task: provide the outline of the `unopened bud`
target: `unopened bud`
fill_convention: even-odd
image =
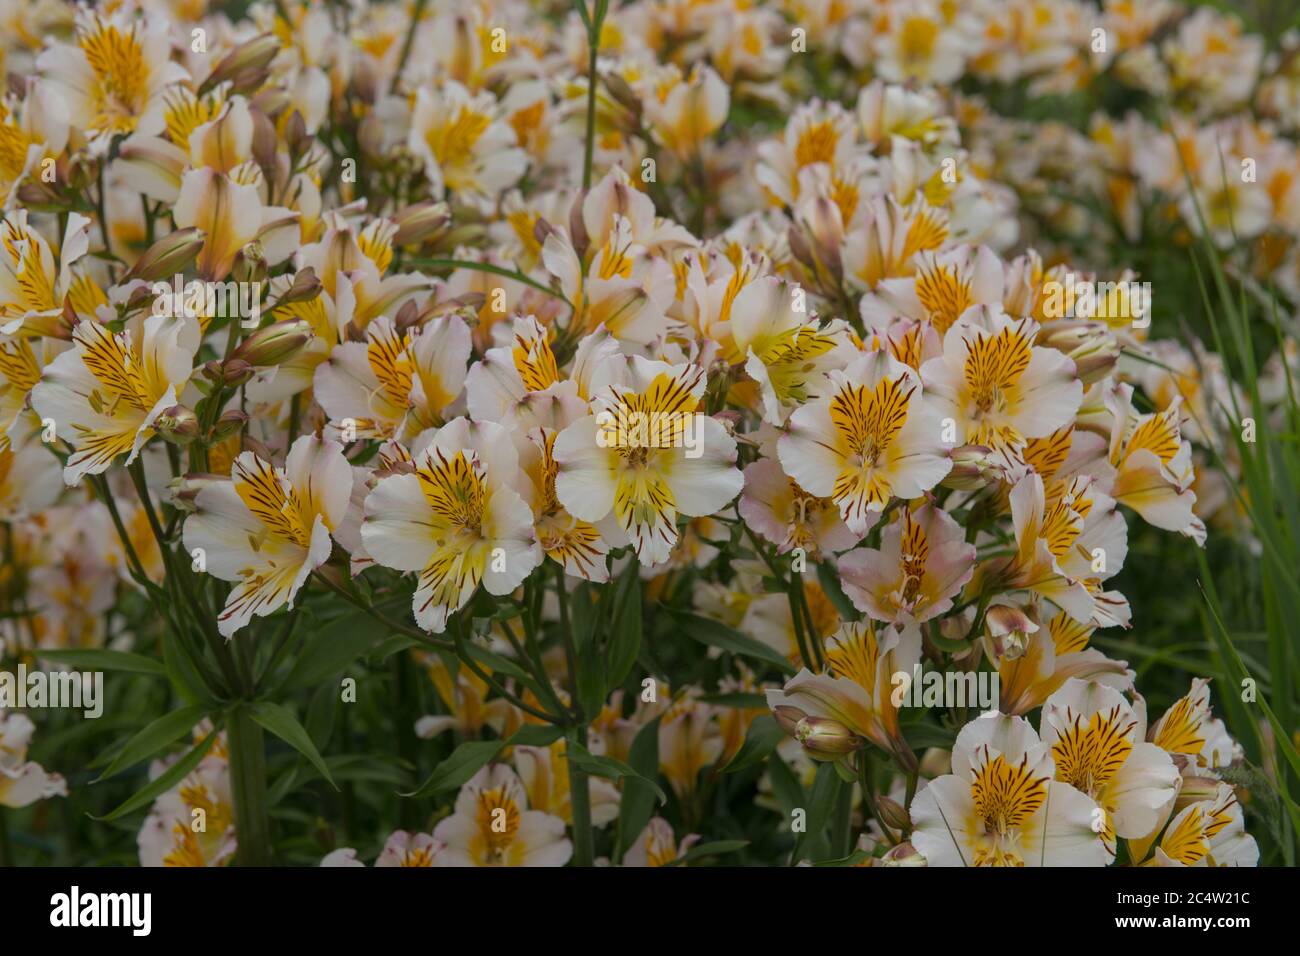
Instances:
[[[1005,471],[1004,466],[994,459],[991,451],[988,447],[977,445],[963,445],[953,449],[949,456],[952,463],[952,467],[941,483],[945,487],[963,491],[974,491],[1001,480]]]
[[[255,240],[244,245],[236,257],[232,270],[232,276],[237,282],[252,283],[259,283],[265,280],[267,276],[267,265],[264,251],[260,243]]]
[[[846,726],[840,722],[831,718],[807,716],[798,722],[795,728],[794,736],[811,758],[819,760],[832,760],[861,748],[864,742]]]
[[[396,213],[392,218],[397,227],[392,239],[394,246],[403,246],[421,243],[445,227],[451,220],[450,210],[446,202],[426,201],[409,206]]]
[[[907,810],[899,803],[886,796],[879,796],[877,800],[877,808],[880,812],[881,818],[886,825],[896,830],[907,832],[911,830],[912,824]]]
[[[240,432],[249,419],[248,415],[236,409],[231,409],[226,411],[219,417],[212,430],[212,440],[220,441]]]
[[[161,412],[154,422],[154,428],[165,440],[180,445],[187,444],[199,436],[200,429],[197,417],[192,410],[182,405],[175,405]]]
[[[302,318],[288,321],[275,323],[259,330],[241,342],[232,355],[231,361],[242,361],[251,366],[266,367],[280,364],[295,354],[313,338],[313,332],[310,323]]]
[[[232,82],[234,92],[250,92],[260,86],[260,82],[254,86],[253,82],[259,74],[263,74],[280,50],[279,40],[272,33],[266,33],[249,40],[236,47],[221,60],[205,80],[198,90],[200,96],[225,82]]]
[[[147,282],[154,282],[182,274],[192,264],[204,245],[206,234],[202,230],[191,227],[177,230],[157,241],[141,255],[127,275],[127,279],[141,279]]]
[[[915,849],[910,842],[905,842],[891,848],[880,860],[880,866],[905,867],[922,867],[927,865],[927,859]]]
[[[1103,323],[1080,321],[1064,321],[1050,324],[1039,337],[1038,344],[1055,349],[1065,354],[1075,362],[1077,373],[1085,388],[1110,374],[1118,361],[1121,345]]]

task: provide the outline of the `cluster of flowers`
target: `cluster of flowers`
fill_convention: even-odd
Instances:
[[[771,650],[769,657],[731,656],[718,686],[664,686],[639,700],[616,689],[583,724],[590,754],[625,766],[637,733],[657,721],[659,771],[685,806],[743,747],[756,720],[769,714],[791,735],[771,756],[806,783],[825,760],[859,781],[861,862],[940,865],[1103,865],[1118,859],[1155,865],[1253,865],[1259,854],[1223,769],[1240,758],[1201,681],[1150,725],[1130,667],[1088,645],[1095,630],[1135,624],[1128,598],[1106,584],[1125,566],[1130,520],[1205,542],[1207,517],[1231,506],[1224,479],[1197,469],[1193,447],[1223,428],[1228,380],[1211,355],[1148,337],[1149,314],[1123,270],[1093,296],[1094,272],[1022,247],[1021,206],[1089,230],[1050,186],[1086,170],[1126,231],[1161,197],[1189,224],[1198,194],[1213,236],[1278,237],[1265,270],[1300,297],[1300,159],[1265,119],[1222,118],[1252,98],[1266,116],[1297,116],[1296,56],[1269,63],[1231,19],[1166,3],[1002,2],[660,3],[548,11],[514,0],[445,5],[368,4],[256,3],[239,23],[143,0],[98,11],[52,0],[11,10],[3,57],[13,81],[0,110],[0,509],[6,541],[4,647],[18,657],[42,648],[137,647],[122,596],[165,597],[167,627],[207,614],[221,641],[247,642],[263,619],[333,590],[361,600],[353,580],[414,585],[403,621],[445,652],[423,660],[447,713],[421,719],[418,735],[509,736],[573,701],[573,658],[521,646],[509,611],[475,632],[470,615],[483,593],[516,610],[553,581],[614,587],[629,567],[649,606],[689,572],[696,614]],[[432,833],[393,833],[376,865],[565,864],[575,850],[566,828],[614,822],[625,784],[593,776],[577,816],[567,741],[509,747],[468,781]],[[1171,139],[1137,117],[1051,138],[950,89],[965,77],[1047,93],[1078,89],[1104,72],[1187,105]],[[220,736],[194,770],[156,802],[139,836],[143,864],[220,865],[237,849],[227,740]],[[915,753],[894,677],[933,669],[998,675],[996,704],[983,716],[953,706],[948,745]],[[0,804],[19,806],[62,789],[24,757],[30,721],[0,714]],[[616,863],[672,863],[696,842],[655,816]],[[510,670],[474,667],[470,644],[511,660]],[[552,594],[540,612],[565,628],[563,593]],[[866,761],[873,752],[888,764],[878,793]],[[325,862],[360,866],[354,850],[338,849]],[[759,800],[784,812],[769,777]],[[540,700],[518,676],[546,678]]]

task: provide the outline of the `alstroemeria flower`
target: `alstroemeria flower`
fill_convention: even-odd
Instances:
[[[842,551],[853,546],[860,539],[844,523],[834,502],[829,499],[809,494],[783,472],[780,463],[774,458],[763,457],[753,462],[744,469],[745,488],[738,502],[739,513],[748,526],[764,538],[776,545],[778,554],[785,554],[801,548],[806,558]]]
[[[554,742],[547,747],[517,746],[513,748],[513,759],[526,792],[528,804],[533,810],[559,817],[567,824],[573,824],[569,767],[564,740]],[[590,818],[593,826],[601,827],[614,821],[619,816],[620,792],[609,780],[591,777],[589,781]]]
[[[1152,858],[1144,866],[1200,866],[1205,867],[1258,866],[1259,850],[1256,840],[1245,832],[1243,812],[1231,785],[1221,784],[1212,800],[1197,801],[1182,809],[1167,826]]]
[[[433,867],[443,845],[433,835],[426,833],[413,833],[406,831],[396,831],[390,835],[374,865],[378,867],[424,868]]]
[[[992,662],[999,672],[1000,708],[1003,713],[1015,715],[1025,714],[1041,705],[1069,679],[1074,678],[1101,684],[1119,691],[1132,689],[1134,675],[1125,662],[1107,659],[1098,649],[1087,647],[1095,627],[1089,624],[1080,624],[1063,611],[1056,614],[1047,625],[1025,635],[1026,645],[1022,654],[1014,657],[1008,656]]]
[[[218,744],[182,782],[155,801],[137,836],[140,864],[146,867],[206,867],[226,865],[234,856],[237,848],[235,809],[230,787],[230,769],[223,742]],[[151,777],[156,777],[176,758],[166,761],[155,761],[151,768]],[[203,828],[196,828],[195,820],[203,820]]]
[[[671,825],[661,817],[655,816],[649,822],[633,844],[629,846],[621,862],[623,866],[638,867],[664,867],[685,856],[689,849],[700,840],[700,834],[689,834],[678,843]]]
[[[455,730],[467,737],[477,737],[485,727],[491,726],[503,739],[515,731],[517,709],[503,697],[488,698],[489,686],[483,679],[465,667],[458,668],[454,674],[440,656],[429,654],[423,664],[439,698],[450,714],[427,715],[418,719],[415,725],[416,735],[422,739],[431,739],[449,730]]]
[[[1026,719],[991,712],[968,723],[958,734],[952,753],[952,773],[929,782],[912,803],[911,817],[915,827],[910,841],[932,866],[1104,866],[1110,859],[1101,836],[1101,810],[1093,799],[1058,779],[1050,747],[1041,741]]]
[[[92,220],[75,212],[69,214],[57,260],[45,238],[29,223],[27,209],[19,208],[9,213],[0,224],[0,334],[55,335],[62,324],[65,304],[70,304],[79,318],[92,318],[97,306],[107,302],[104,293],[78,264],[89,250],[89,236]]]
[[[1160,413],[1137,415],[1131,409],[1132,386],[1121,385],[1107,400],[1115,419],[1111,440],[1110,461],[1117,471],[1111,493],[1116,501],[1133,509],[1154,526],[1184,534],[1202,546],[1206,539],[1205,524],[1192,512],[1197,498],[1191,486],[1195,478],[1190,443],[1180,436],[1181,400],[1176,399]]]
[[[60,354],[45,368],[41,381],[32,388],[31,402],[40,417],[55,421],[57,437],[75,447],[63,470],[66,484],[77,484],[85,474],[102,474],[119,455],[126,454],[129,465],[155,432],[154,424],[162,412],[175,405],[190,376],[200,337],[198,323],[194,318],[150,315],[117,333],[93,321],[81,321],[72,333],[73,348]]]
[[[453,815],[441,821],[432,834],[445,845],[434,859],[434,866],[518,866],[541,867],[563,866],[572,855],[572,844],[564,835],[564,821],[557,816],[528,808],[524,789],[515,773],[504,764],[493,764],[478,771],[458,794]]]
[[[42,511],[54,503],[63,491],[58,461],[40,439],[41,425],[30,412],[18,422],[13,435],[0,434],[0,520],[9,521]]]
[[[1102,837],[1113,857],[1116,837],[1135,840],[1154,831],[1165,808],[1178,792],[1179,772],[1165,750],[1141,739],[1138,716],[1120,693],[1101,684],[1070,679],[1044,705],[1041,723],[1042,742],[1050,746],[1056,769],[1056,778],[1093,798],[1104,812]]]
[[[564,567],[567,574],[596,582],[607,582],[609,575],[605,560],[609,549],[598,528],[591,523],[574,517],[560,504],[556,491],[558,468],[554,452],[558,432],[548,428],[535,428],[525,434],[515,433],[521,468],[527,479],[524,489],[525,498],[535,517],[535,528],[538,541],[546,554]]]
[[[227,175],[207,167],[200,167],[184,174],[172,214],[178,228],[194,227],[203,231],[205,238],[204,248],[197,257],[196,266],[201,278],[215,281],[224,280],[229,274],[238,254],[248,244],[258,240],[268,265],[277,265],[292,254],[300,238],[298,226],[299,213],[283,207],[264,206],[256,186],[239,182]]]
[[[1013,463],[1021,461],[1024,446],[1029,439],[1043,437],[1073,421],[1084,392],[1076,376],[1074,363],[1062,353],[1033,345],[1039,327],[1031,319],[1013,320],[997,309],[981,308],[966,312],[945,334],[942,356],[926,361],[920,373],[937,414],[956,422],[956,444],[975,444],[989,447]]]
[[[725,507],[741,489],[744,477],[736,467],[736,443],[719,421],[698,411],[706,383],[703,371],[691,365],[674,365],[633,356],[626,366],[626,383],[609,385],[596,394],[592,413],[563,429],[554,445],[557,498],[569,513],[582,520],[597,523],[613,513],[645,566],[666,562],[678,540],[677,516],[710,516]]]
[[[332,431],[343,430],[358,438],[394,439],[407,443],[422,431],[442,424],[444,414],[461,392],[472,347],[469,327],[457,316],[444,316],[430,320],[426,325],[400,332],[389,318],[381,315],[366,327],[365,342],[346,342],[335,347],[327,361],[317,367],[314,376],[314,397],[330,417]]]
[[[918,201],[905,208],[890,194],[867,203],[863,223],[847,233],[841,255],[845,279],[855,286],[873,291],[889,280],[903,280],[895,287],[882,288],[882,297],[893,291],[907,304],[916,296],[916,307],[908,314],[910,318],[931,320],[961,306],[968,299],[990,295],[995,284],[992,271],[985,270],[990,291],[977,293],[962,286],[966,278],[959,270],[961,266],[945,264],[943,260],[927,260],[925,265],[930,271],[929,279],[907,281],[916,271],[917,254],[938,250],[948,236],[948,218],[943,210]],[[947,295],[951,295],[951,305],[945,308],[943,304]],[[922,294],[932,307],[926,308]],[[891,308],[891,318],[898,311]],[[951,289],[942,283],[951,283]]]
[[[366,500],[361,533],[366,549],[378,564],[404,572],[419,572],[413,603],[414,618],[423,629],[442,633],[449,615],[464,606],[481,582],[492,595],[510,594],[542,560],[542,551],[535,537],[532,512],[513,486],[519,476],[517,453],[508,431],[503,426],[458,418],[431,434],[429,447],[414,457],[414,472],[382,477]]]
[[[163,131],[163,92],[170,86],[190,79],[186,69],[171,59],[170,21],[165,17],[136,17],[128,7],[106,16],[87,10],[78,15],[74,44],[53,43],[38,56],[36,66],[49,84],[61,95],[69,110],[71,124],[86,133],[95,153],[106,153],[113,137],[133,132],[151,135]]]
[[[566,378],[558,367],[550,342],[552,332],[531,315],[517,318],[513,326],[513,341],[510,345],[491,348],[470,369],[465,383],[467,407],[473,418],[511,424],[516,428],[562,428],[587,412],[589,369],[619,354],[618,342],[602,328],[582,340],[573,363],[574,378]]]
[[[1227,732],[1222,720],[1213,717],[1210,702],[1209,679],[1193,678],[1189,693],[1175,702],[1151,727],[1147,738],[1158,747],[1179,758],[1188,768],[1213,769],[1230,765],[1236,756],[1237,746]]]
[[[981,563],[967,590],[976,594],[991,586],[1027,590],[1046,598],[1081,623],[1105,627],[1127,625],[1131,615],[1127,599],[1118,591],[1102,591],[1102,581],[1119,571],[1127,554],[1127,531],[1121,517],[1115,512],[1114,502],[1096,490],[1090,477],[1078,477],[1066,484],[1054,483],[1055,501],[1047,498],[1042,477],[1035,472],[1023,476],[1011,490],[1010,499],[1017,550],[1011,557],[992,557]]]
[[[942,425],[921,395],[920,381],[915,372],[879,350],[860,357],[842,371],[831,371],[824,397],[795,409],[777,446],[783,470],[811,494],[833,499],[850,531],[860,535],[868,531],[891,498],[915,499],[938,483],[952,467],[941,439]]]
[[[759,160],[755,173],[756,180],[774,206],[795,206],[800,198],[801,170],[819,164],[824,164],[832,181],[840,179],[852,164],[867,153],[858,139],[856,119],[838,103],[814,100],[797,108],[787,122],[780,138],[761,142],[756,149]]]
[[[952,598],[973,574],[976,550],[974,545],[965,543],[963,530],[945,511],[928,502],[915,511],[904,507],[901,518],[883,529],[880,549],[859,549],[840,556],[838,567],[845,593],[858,609],[881,621],[903,623],[909,620],[921,623],[946,612],[952,605]]]
[[[320,240],[302,247],[294,253],[294,262],[299,270],[311,268],[319,280],[340,337],[350,322],[363,332],[370,322],[381,315],[396,316],[404,305],[429,289],[434,283],[418,271],[385,275],[394,258],[393,241],[399,227],[393,220],[380,218],[372,220],[359,230],[342,212],[332,211],[323,217],[325,228]]]
[[[66,783],[60,775],[48,772],[34,762],[26,760],[27,751],[35,726],[25,714],[0,708],[0,807],[21,808],[51,797],[67,795]]]
[[[934,237],[945,226],[935,219],[936,214],[921,204],[908,231],[920,230],[911,243],[931,247],[932,251],[917,248],[910,270],[901,277],[879,279],[874,292],[864,296],[859,310],[869,328],[881,328],[899,316],[930,322],[941,336],[945,336],[957,321],[974,306],[1000,307],[1003,298],[1004,280],[1002,265],[996,254],[986,246],[962,246],[940,251]]]
[[[678,156],[685,159],[698,154],[702,145],[726,120],[730,103],[730,92],[727,85],[712,67],[696,64],[688,77],[675,76],[675,81],[660,81],[655,83],[652,96],[645,99],[645,110],[651,132],[659,142]]]
[[[352,492],[351,470],[339,444],[304,434],[294,442],[282,470],[249,451],[239,455],[233,465],[230,482],[214,481],[201,488],[195,502],[196,510],[185,521],[183,538],[187,550],[202,549],[207,572],[235,584],[218,619],[218,631],[227,638],[249,623],[254,615],[263,617],[292,602],[311,573],[328,559],[331,551],[331,532],[342,523]]]
[[[28,80],[20,99],[0,105],[0,208],[8,208],[15,190],[42,166],[43,160],[57,157],[66,147],[70,133],[68,110],[61,97],[47,81],[32,78]]]
[[[894,703],[895,675],[902,674],[911,679],[914,666],[920,663],[921,641],[919,630],[913,625],[900,629],[890,626],[879,628],[869,621],[847,623],[825,640],[826,673],[818,674],[802,669],[779,690],[767,690],[766,695],[770,709],[792,708],[809,717],[831,719],[901,760],[906,765],[915,765],[915,760],[899,726],[899,707]]]
[[[822,326],[805,312],[796,311],[793,299],[798,288],[774,277],[763,277],[748,284],[737,294],[731,307],[730,332],[738,353],[746,357],[745,371],[760,387],[763,420],[777,427],[783,423],[791,407],[801,405],[824,394],[828,372],[856,354],[848,339],[848,328],[841,320]]]
[[[416,91],[407,146],[423,163],[434,197],[441,200],[448,192],[458,195],[494,197],[516,183],[528,166],[528,155],[518,147],[516,134],[510,123],[501,117],[501,110],[492,94],[486,91],[471,93],[456,81],[445,81],[437,88],[421,87]]]

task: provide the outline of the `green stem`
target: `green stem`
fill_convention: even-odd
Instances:
[[[841,779],[838,795],[836,799],[834,821],[832,832],[832,855],[834,859],[843,859],[849,855],[852,849],[851,842],[851,816],[853,784]]]
[[[586,122],[586,132],[583,177],[583,191],[590,189],[593,173],[593,168],[595,137],[595,113],[597,80],[596,73],[599,41],[600,23],[593,23],[588,28],[589,50],[588,75],[588,92]]]
[[[253,719],[248,704],[238,704],[231,710],[227,723],[228,746],[230,758],[232,792],[234,801],[238,844],[237,861],[241,866],[266,866],[270,864],[271,846],[267,808],[266,774],[263,730]]]
[[[573,860],[574,866],[591,867],[594,861],[589,782],[588,775],[570,759],[568,763],[574,852]],[[585,748],[587,739],[587,728],[583,723],[571,730],[570,739]]]
[[[14,865],[15,858],[13,852],[9,833],[5,808],[0,806],[0,866],[8,867]]]

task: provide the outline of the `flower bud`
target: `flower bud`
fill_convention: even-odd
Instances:
[[[1188,806],[1196,802],[1216,799],[1222,781],[1212,777],[1194,776],[1184,775],[1181,779],[1181,784],[1171,812],[1171,816],[1180,812]]]
[[[154,428],[165,440],[180,445],[187,444],[199,436],[200,429],[197,417],[193,411],[182,405],[175,405],[161,412],[154,422]]]
[[[279,39],[269,32],[253,38],[237,46],[221,60],[201,85],[197,93],[202,95],[229,80],[233,85],[233,92],[250,92],[260,86],[260,82],[254,86],[253,81],[264,72],[280,51]]]
[[[251,379],[255,371],[254,367],[246,361],[232,357],[224,362],[220,360],[213,360],[205,364],[203,368],[204,376],[214,382],[224,386],[233,388],[244,384]]]
[[[422,242],[446,226],[451,220],[450,210],[446,202],[426,201],[409,206],[396,213],[392,218],[398,229],[391,240],[395,246],[404,246]]]
[[[138,278],[150,283],[182,274],[192,264],[204,245],[206,234],[200,229],[192,227],[177,230],[157,241],[141,255],[125,278],[130,279]]]
[[[912,827],[910,816],[905,808],[897,802],[886,796],[877,797],[877,807],[884,823],[892,829],[908,832]]]
[[[1050,323],[1039,338],[1038,344],[1055,349],[1065,354],[1075,362],[1077,373],[1085,388],[1107,376],[1117,364],[1120,353],[1120,344],[1103,323],[1080,321]]]
[[[236,409],[231,409],[224,412],[218,419],[213,428],[211,437],[213,441],[220,441],[240,432],[249,419],[248,415]]]
[[[953,449],[949,456],[953,466],[948,474],[941,482],[942,486],[962,491],[975,491],[1001,479],[1005,470],[1003,466],[993,458],[991,451],[988,447],[977,445],[963,445]]]
[[[987,609],[985,617],[985,645],[990,659],[996,664],[1004,660],[1016,660],[1023,656],[1028,648],[1030,636],[1039,630],[1039,626],[1020,608],[1008,605],[993,605]]]
[[[832,760],[861,748],[864,742],[846,726],[840,722],[831,718],[806,716],[796,724],[794,736],[811,758],[819,760]]]
[[[295,354],[313,338],[313,332],[310,323],[302,318],[288,321],[278,322],[261,329],[241,342],[232,355],[231,361],[242,361],[253,367],[266,367],[280,364]]]
[[[243,246],[237,255],[231,273],[235,281],[247,283],[259,283],[266,280],[267,274],[267,265],[264,251],[260,242],[253,240]]]
[[[170,480],[167,484],[166,502],[181,511],[192,513],[195,509],[195,500],[202,489],[214,483],[227,480],[221,476],[202,473],[189,473]]]
[[[276,308],[297,302],[310,301],[318,296],[322,285],[313,268],[307,266],[296,273],[290,286],[279,298],[276,302]]]
[[[910,842],[904,842],[890,849],[880,860],[880,865],[884,866],[905,867],[922,867],[927,865],[926,858],[915,849]]]

